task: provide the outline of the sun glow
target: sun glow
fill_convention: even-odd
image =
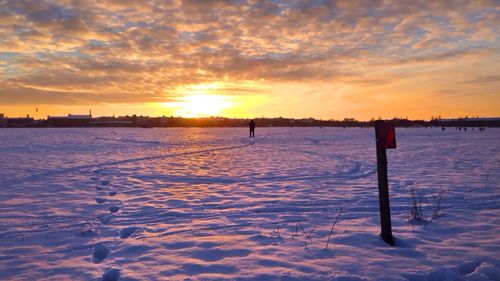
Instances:
[[[220,116],[234,118],[254,116],[262,113],[258,111],[262,105],[266,103],[267,99],[265,94],[269,87],[263,84],[264,80],[254,81],[235,81],[224,80],[208,83],[182,85],[172,90],[165,89],[166,94],[175,96],[173,101],[161,103],[159,111],[163,114],[186,117],[211,117]]]
[[[229,97],[217,95],[206,95],[198,94],[196,95],[191,95],[183,97],[178,104],[178,108],[175,113],[177,115],[187,117],[200,117],[217,116],[222,114],[223,110],[228,108],[232,106],[233,102],[229,100]]]

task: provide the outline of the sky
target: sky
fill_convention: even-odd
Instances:
[[[43,119],[48,115],[87,114],[91,109],[94,116],[104,116],[133,114],[157,116],[293,117],[297,118],[310,117],[325,119],[355,118],[360,119],[403,117],[414,119],[429,119],[434,116],[450,117],[473,116],[500,116],[500,1],[477,0],[471,1],[363,0],[330,1],[312,0],[283,1],[205,0],[142,1],[130,0],[72,0],[46,1],[0,0],[0,112],[10,116],[32,116]]]

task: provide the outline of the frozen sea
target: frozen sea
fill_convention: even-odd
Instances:
[[[388,151],[390,195],[395,248],[385,244],[379,237],[378,192],[373,128],[257,128],[255,138],[247,138],[247,128],[88,129],[71,128],[67,129],[0,129],[0,280],[339,280],[500,280],[500,129],[487,128],[486,132],[433,128],[397,129],[398,149]],[[411,186],[418,188],[426,221],[412,224],[408,222]],[[433,197],[441,191],[445,192],[438,217],[431,220]],[[331,227],[335,217],[343,209],[332,233]],[[331,231],[330,245],[324,249]]]

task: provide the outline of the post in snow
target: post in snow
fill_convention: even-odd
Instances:
[[[375,127],[377,155],[378,188],[379,192],[379,204],[381,228],[381,238],[387,243],[393,246],[394,244],[392,233],[389,196],[387,166],[387,160],[386,149],[395,149],[396,145],[395,128],[393,124],[387,123],[382,120],[375,121]]]

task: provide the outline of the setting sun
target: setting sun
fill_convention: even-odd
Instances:
[[[262,93],[271,90],[263,81],[243,81],[238,83],[222,80],[208,83],[183,85],[176,88],[171,92],[166,91],[166,95],[173,93],[177,96],[173,100],[161,103],[158,111],[164,114],[186,117],[208,117],[212,116],[241,117],[249,115],[251,110],[254,113],[261,113],[258,108],[268,101]],[[258,91],[258,94],[249,94],[250,90],[254,91]]]
[[[229,108],[233,103],[228,98],[224,96],[214,95],[206,95],[201,94],[195,95],[187,96],[181,99],[181,101],[177,103],[179,110],[178,108],[175,112],[176,115],[187,117],[197,117],[216,116],[222,113],[223,110]]]

